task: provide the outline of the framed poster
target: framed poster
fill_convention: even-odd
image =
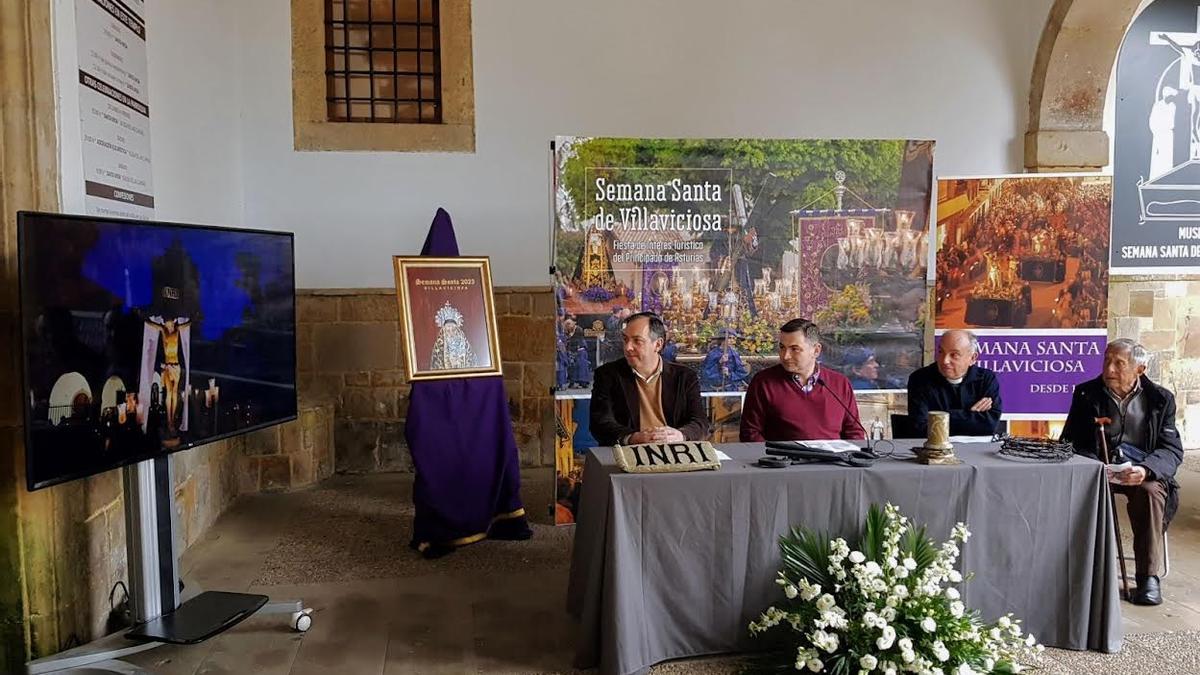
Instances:
[[[488,257],[457,257],[393,256],[405,365],[409,380],[437,379],[501,375],[501,364]]]

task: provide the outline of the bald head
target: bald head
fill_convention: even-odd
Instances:
[[[948,380],[960,380],[967,372],[970,366],[976,362],[978,357],[979,345],[977,337],[970,331],[957,329],[948,331],[942,336],[938,344],[935,362],[940,373]]]
[[[941,339],[941,344],[949,344],[959,348],[968,349],[974,353],[978,353],[978,339],[972,331],[961,329],[953,329],[945,332]]]

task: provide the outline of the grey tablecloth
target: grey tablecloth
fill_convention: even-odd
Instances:
[[[868,470],[824,464],[765,470],[751,465],[765,452],[761,444],[719,445],[731,457],[718,472],[626,475],[614,463],[610,448],[598,448],[588,454],[568,588],[568,610],[582,621],[576,665],[621,674],[642,672],[663,660],[754,648],[746,627],[769,605],[783,596],[774,581],[781,560],[777,540],[792,526],[801,525],[856,539],[870,503],[895,503],[938,543],[947,539],[955,522],[965,521],[973,535],[962,549],[961,568],[976,575],[963,589],[964,601],[989,621],[1012,611],[1041,642],[1054,647],[1119,651],[1123,637],[1117,583],[1114,523],[1100,463],[1076,457],[1062,464],[1028,464],[1001,458],[994,444],[958,445],[956,452],[965,463],[955,466],[923,466],[911,460],[882,460]]]

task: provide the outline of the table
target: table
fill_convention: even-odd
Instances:
[[[568,588],[568,611],[580,620],[577,667],[600,666],[603,673],[638,673],[663,660],[754,649],[747,625],[782,595],[774,580],[780,564],[778,538],[793,526],[802,525],[855,541],[870,503],[894,503],[940,545],[958,520],[966,522],[973,535],[963,547],[959,568],[976,576],[962,587],[964,601],[990,621],[1012,611],[1044,645],[1118,652],[1123,638],[1117,582],[1115,530],[1101,463],[1076,456],[1061,464],[1028,464],[998,456],[998,444],[959,444],[955,450],[964,463],[954,466],[924,466],[914,460],[885,459],[866,469],[824,464],[765,470],[752,465],[765,452],[762,444],[717,445],[732,458],[718,471],[663,474],[625,474],[615,465],[610,447],[593,449],[587,457]],[[897,456],[904,455],[919,441],[897,441]]]

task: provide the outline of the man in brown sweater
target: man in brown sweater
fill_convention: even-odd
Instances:
[[[623,359],[605,364],[595,370],[590,413],[590,432],[603,445],[704,440],[709,432],[709,420],[703,404],[697,375],[686,367],[664,361],[660,355],[666,336],[665,326],[660,317],[650,311],[629,316],[622,325]]]

